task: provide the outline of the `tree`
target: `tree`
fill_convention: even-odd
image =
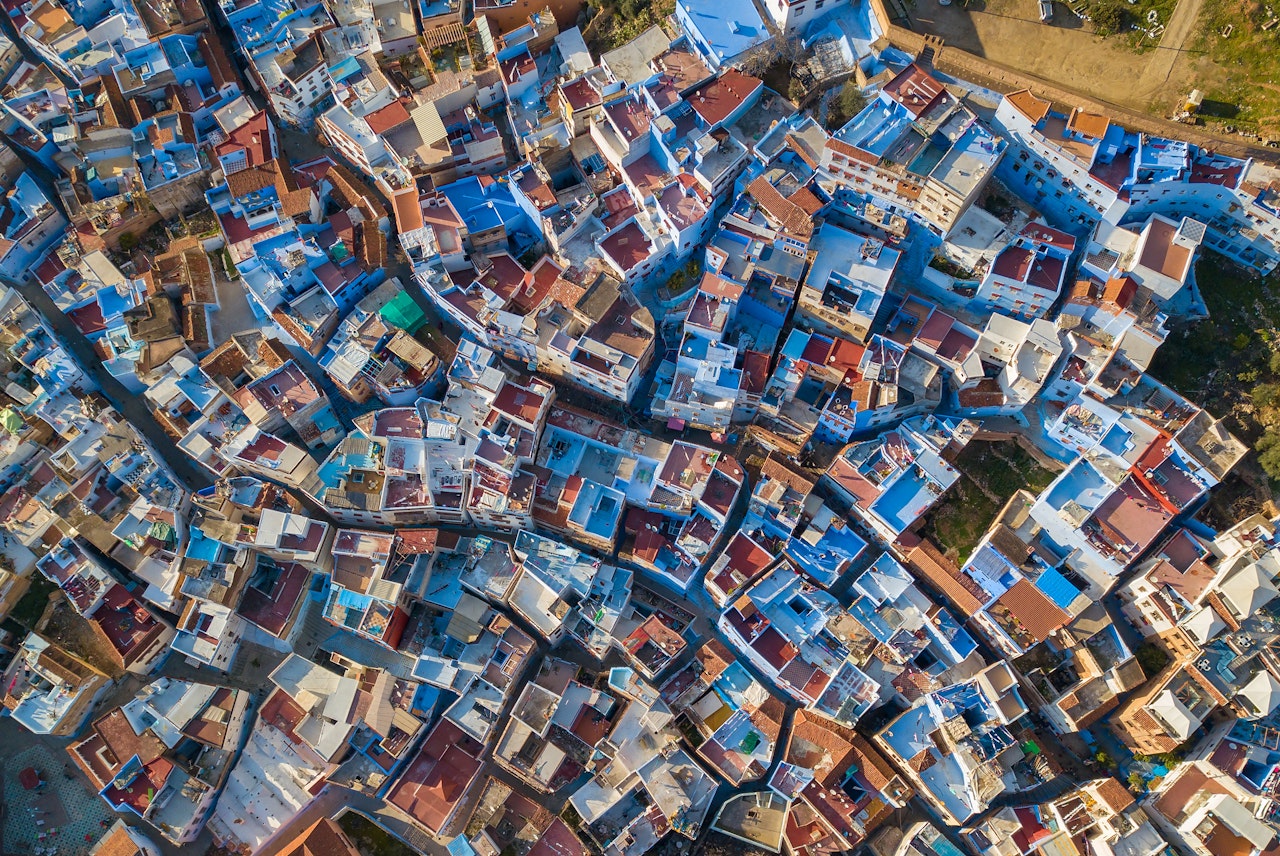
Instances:
[[[863,110],[867,103],[865,97],[855,82],[851,80],[844,83],[840,91],[830,98],[827,109],[826,122],[827,128],[833,131],[841,127]]]
[[[1274,383],[1262,383],[1255,387],[1252,392],[1252,398],[1254,406],[1260,409],[1264,409],[1276,406],[1280,401],[1280,384]]]
[[[854,81],[847,81],[840,92],[839,100],[842,111],[848,118],[852,118],[861,112],[866,107],[866,98]]]
[[[1255,448],[1258,452],[1259,463],[1264,471],[1273,479],[1280,479],[1280,432],[1274,427],[1268,427],[1261,438],[1255,443]]]
[[[1131,790],[1138,793],[1142,792],[1145,788],[1145,781],[1140,773],[1136,772],[1131,772],[1128,778],[1128,783]]]
[[[1153,677],[1161,672],[1169,662],[1169,658],[1165,651],[1153,643],[1145,643],[1136,649],[1135,656],[1145,675],[1149,678]]]
[[[1126,12],[1117,0],[1106,0],[1091,11],[1091,18],[1096,33],[1101,36],[1108,36],[1120,32],[1126,23]]]
[[[756,77],[764,77],[771,68],[780,63],[789,64],[788,75],[790,77],[790,70],[803,59],[805,53],[802,42],[795,36],[775,36],[749,49],[741,61],[742,71]]]
[[[122,252],[129,253],[138,246],[139,240],[137,236],[132,231],[126,231],[119,236],[119,247]]]

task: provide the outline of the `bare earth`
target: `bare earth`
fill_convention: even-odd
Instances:
[[[1163,113],[1188,93],[1194,76],[1202,73],[1201,64],[1183,50],[1192,38],[1202,0],[1181,0],[1157,48],[1141,53],[1133,52],[1121,38],[1103,39],[1095,35],[1061,2],[1055,4],[1054,20],[1046,24],[1039,21],[1037,0],[970,0],[966,8],[958,2],[942,7],[934,0],[917,0],[909,15],[913,30],[941,36],[945,43],[1011,68],[1028,73],[1106,101],[1136,109]]]

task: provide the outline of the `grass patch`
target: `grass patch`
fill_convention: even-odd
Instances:
[[[229,250],[224,247],[219,251],[221,260],[227,280],[233,281],[238,280],[240,275]]]
[[[415,856],[416,851],[399,840],[364,816],[355,812],[347,812],[337,822],[363,856]]]
[[[1218,255],[1206,251],[1196,266],[1196,280],[1211,317],[1207,320],[1175,327],[1150,366],[1150,374],[1226,422],[1228,429],[1247,444],[1264,448],[1280,436],[1280,403],[1275,396],[1280,376],[1280,276],[1258,277]],[[1260,510],[1271,497],[1270,486],[1257,456],[1250,453],[1210,495],[1210,522],[1212,526]]]
[[[591,19],[583,33],[586,42],[593,55],[619,47],[629,42],[651,27],[664,21],[675,13],[675,0],[656,0],[652,3],[639,0],[588,0],[587,6]]]
[[[1021,488],[1038,494],[1053,481],[1054,473],[1043,467],[1013,440],[996,442],[972,441],[957,457],[955,465],[961,474],[959,479],[926,518],[923,534],[937,545],[950,558],[959,565],[966,561],[1008,499]]]
[[[1144,643],[1134,652],[1145,676],[1149,679],[1153,678],[1161,672],[1168,664],[1169,658],[1163,649],[1153,643]]]
[[[839,91],[834,93],[828,105],[825,126],[829,131],[836,132],[866,107],[866,99],[857,84],[856,80],[848,80],[841,87]]]
[[[1133,28],[1127,31],[1125,35],[1134,51],[1143,52],[1157,48],[1163,33],[1157,30],[1158,35],[1147,35],[1156,26],[1168,27],[1178,0],[1140,0],[1132,5],[1124,3],[1124,10],[1127,21]],[[1147,19],[1153,11],[1156,16],[1156,25],[1150,24]]]
[[[1191,44],[1191,50],[1206,54],[1223,72],[1220,80],[1204,85],[1206,100],[1201,111],[1206,117],[1222,119],[1233,125],[1247,127],[1260,131],[1280,132],[1280,85],[1276,80],[1276,53],[1280,48],[1280,25],[1267,11],[1276,4],[1259,0],[1204,0],[1197,33]],[[1222,35],[1230,26],[1230,35]]]
[[[13,608],[9,616],[29,630],[34,629],[48,603],[48,598],[57,586],[39,573],[33,573],[28,590]]]

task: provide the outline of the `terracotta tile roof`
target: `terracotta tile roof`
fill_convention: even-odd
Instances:
[[[907,553],[908,564],[913,571],[950,600],[963,615],[971,615],[979,611],[985,603],[986,597],[978,585],[964,576],[956,566],[942,555],[931,542],[924,540]]]
[[[1051,107],[1051,103],[1034,95],[1030,90],[1026,89],[1005,95],[1009,103],[1030,120],[1033,124],[1039,122],[1047,116]]]
[[[198,46],[213,79],[214,85],[219,88],[238,82],[235,69],[221,41],[213,30],[208,30],[199,37]]]
[[[915,63],[911,63],[891,81],[884,86],[882,91],[899,103],[915,117],[919,117],[942,96],[945,91],[943,84],[926,71],[923,67]]]
[[[127,830],[127,826],[121,821],[116,823],[93,847],[91,852],[92,856],[138,856],[142,851],[130,836]]]
[[[386,106],[365,116],[365,121],[375,134],[381,135],[409,121],[411,117],[405,107],[398,101],[394,101]]]
[[[751,716],[752,723],[772,742],[777,741],[781,733],[782,720],[787,706],[775,696],[771,695]]]
[[[829,137],[825,143],[825,147],[850,159],[870,165],[875,165],[879,163],[879,158],[871,153],[833,137]]]
[[[813,233],[813,217],[799,205],[785,197],[762,175],[751,182],[747,187],[747,191],[757,202],[765,212],[781,229],[795,237],[807,240]]]
[[[1028,580],[1022,578],[1000,597],[996,602],[1008,610],[1037,643],[1045,641],[1051,634],[1069,621],[1069,616]]]
[[[362,265],[365,269],[370,271],[379,270],[386,265],[387,257],[387,241],[385,236],[374,222],[366,221],[361,223],[357,233],[357,240],[356,249]]]
[[[808,214],[812,216],[823,208],[824,203],[817,197],[806,187],[802,187],[790,196],[790,201],[798,206]]]
[[[396,217],[397,232],[401,233],[413,231],[422,228],[424,224],[423,212],[417,190],[413,188],[397,191],[393,198],[393,205]]]
[[[726,646],[718,640],[712,639],[703,645],[695,654],[695,658],[702,667],[702,676],[705,681],[714,681],[736,658],[735,654]]]
[[[1115,277],[1108,280],[1103,291],[1102,298],[1104,302],[1111,303],[1122,309],[1128,308],[1138,290],[1138,285],[1133,279],[1127,276]]]
[[[339,825],[329,817],[322,817],[303,831],[295,838],[285,844],[279,852],[279,856],[359,856],[360,852],[347,837]]]
[[[699,286],[700,291],[710,296],[718,298],[736,300],[740,298],[745,290],[743,286],[718,276],[715,272],[708,270],[704,274]]]
[[[1135,799],[1127,788],[1114,778],[1108,777],[1100,782],[1096,789],[1099,797],[1111,810],[1117,813],[1121,813],[1134,804]]]
[[[1068,302],[1091,302],[1096,299],[1098,285],[1095,280],[1087,279],[1082,279],[1076,281],[1070,288],[1068,295]]]
[[[715,126],[722,122],[764,85],[760,79],[747,75],[735,69],[729,69],[716,78],[702,85],[688,95],[686,100],[708,125]]]
[[[806,475],[793,468],[781,458],[775,458],[774,453],[771,452],[762,465],[760,475],[762,481],[766,479],[780,481],[800,493],[807,495],[815,487],[815,482]]]
[[[227,176],[227,185],[232,196],[237,199],[251,193],[275,186],[276,180],[276,167],[274,162],[268,162],[257,166],[252,166],[233,173]]]
[[[815,771],[815,779],[823,782],[828,775],[842,776],[854,757],[853,733],[831,721],[804,711],[798,711],[795,715],[786,755],[786,762]]]
[[[1066,127],[1073,132],[1096,139],[1100,139],[1107,133],[1110,123],[1105,115],[1086,112],[1076,107],[1071,113]]]
[[[922,749],[919,753],[908,760],[908,766],[917,773],[921,773],[929,769],[936,764],[938,759],[930,749]]]
[[[1076,240],[1072,235],[1043,224],[1034,222],[1026,225],[1021,231],[1021,235],[1039,243],[1070,251],[1075,249]]]
[[[378,221],[385,210],[372,189],[346,166],[334,163],[326,174],[333,184],[333,191],[340,200],[343,207],[359,207],[367,220]]]
[[[1241,625],[1233,610],[1227,607],[1217,591],[1210,591],[1206,597],[1207,603],[1228,626],[1233,631],[1240,631]]]

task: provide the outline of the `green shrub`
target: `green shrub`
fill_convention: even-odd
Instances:
[[[1127,13],[1123,6],[1116,0],[1105,0],[1090,11],[1090,15],[1096,33],[1104,37],[1118,33],[1125,27],[1127,19]]]

